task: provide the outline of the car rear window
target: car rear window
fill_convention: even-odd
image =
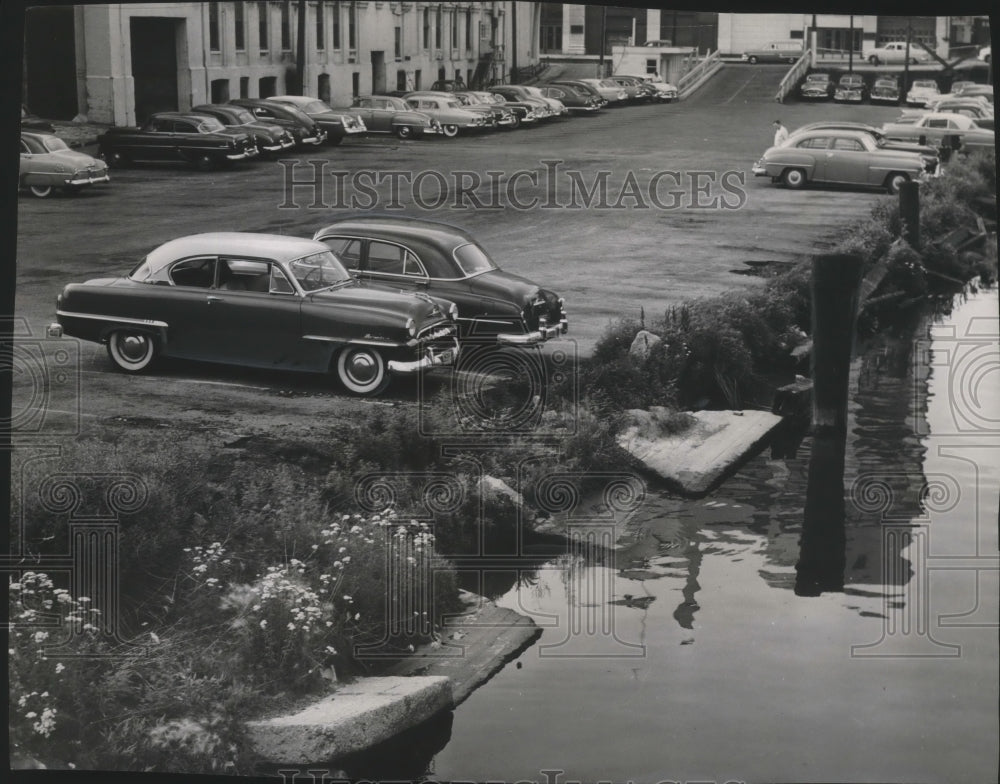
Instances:
[[[476,245],[470,243],[458,247],[454,251],[454,256],[464,274],[468,276],[492,270],[497,268],[495,264],[486,253],[483,249]]]

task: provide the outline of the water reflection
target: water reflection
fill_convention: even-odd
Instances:
[[[809,474],[804,521],[800,545],[800,557],[796,567],[795,594],[801,596],[816,596],[825,591],[842,591],[844,587],[845,549],[846,544],[844,482],[845,435],[824,432],[814,437],[809,465]]]

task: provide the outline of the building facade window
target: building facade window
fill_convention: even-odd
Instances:
[[[402,29],[399,25],[394,28],[394,56],[396,60],[402,60]]]
[[[223,104],[230,100],[230,89],[229,79],[217,79],[211,81],[210,87],[211,101],[214,104]]]
[[[429,49],[430,43],[430,10],[425,7],[423,14],[423,49]]]
[[[397,70],[396,88],[398,91],[407,90],[406,74],[406,70]]]
[[[316,17],[315,21],[316,43],[316,48],[319,52],[325,50],[326,46],[325,21],[325,16],[326,12],[325,3],[320,0],[316,5]]]
[[[352,1],[349,6],[348,11],[348,48],[352,50],[357,49],[357,12],[355,2]]]
[[[436,13],[435,38],[435,48],[440,49],[442,45],[442,38],[443,16],[442,9],[438,5]]]
[[[473,48],[472,43],[472,11],[470,9],[466,11],[465,22],[465,48],[470,51]]]
[[[341,11],[339,3],[335,3],[333,10],[333,19],[332,30],[333,46],[334,50],[339,50],[342,48],[341,35]]]
[[[458,34],[459,30],[458,25],[458,11],[453,9],[451,13],[450,23],[451,31],[451,49],[458,49],[459,45],[459,38]]]
[[[258,94],[260,98],[268,98],[277,94],[277,81],[275,76],[267,76],[259,79],[259,90]]]
[[[239,94],[240,98],[249,98],[249,77],[244,76],[239,78]]]
[[[291,50],[291,31],[290,6],[290,2],[283,2],[281,6],[280,26],[281,46],[282,51],[286,52]]]
[[[324,73],[318,75],[317,90],[318,98],[322,101],[329,103],[331,99],[331,83],[329,74]]]
[[[210,50],[214,52],[220,51],[220,18],[221,10],[218,3],[211,3],[209,6],[209,30]]]
[[[268,8],[268,2],[257,2],[258,12],[258,31],[259,49],[262,54],[268,52],[269,48]]]
[[[541,25],[539,47],[540,51],[544,53],[562,51],[562,24],[554,25]]]
[[[352,72],[352,96],[356,98],[360,95],[360,72]]]
[[[413,88],[416,92],[421,89],[422,73],[420,69],[414,70],[414,80]]]
[[[238,51],[245,51],[246,47],[245,42],[245,14],[244,3],[238,0],[234,4],[234,37],[235,49]]]

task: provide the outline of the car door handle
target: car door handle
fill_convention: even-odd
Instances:
[[[215,302],[219,302],[223,301],[221,297],[216,296],[212,295],[208,295],[206,298],[206,303],[210,305]]]

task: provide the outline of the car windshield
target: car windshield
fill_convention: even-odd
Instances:
[[[888,80],[879,80],[875,82],[875,87],[888,88],[893,88],[897,85],[894,81]]]
[[[331,287],[352,280],[351,276],[341,262],[332,252],[327,250],[299,258],[289,263],[289,268],[303,290],[308,292]]]
[[[442,101],[443,105],[449,108],[458,109],[462,108],[462,104],[457,100],[451,99],[446,101]]]
[[[253,115],[248,111],[244,110],[240,110],[234,113],[239,123],[244,125],[254,123],[255,119]]]
[[[824,82],[828,81],[828,75],[824,74],[812,74],[807,76],[807,82]]]
[[[43,137],[43,144],[48,151],[53,152],[68,150],[69,148],[63,140],[53,136],[48,137]]]
[[[224,129],[223,124],[218,119],[214,118],[206,118],[199,122],[198,129],[199,133],[210,133],[217,132]]]
[[[469,243],[458,247],[454,251],[454,257],[465,275],[469,276],[496,269],[497,267],[484,250],[477,245]]]
[[[913,83],[913,88],[933,89],[937,89],[936,82],[932,81],[922,80],[918,80]]]

